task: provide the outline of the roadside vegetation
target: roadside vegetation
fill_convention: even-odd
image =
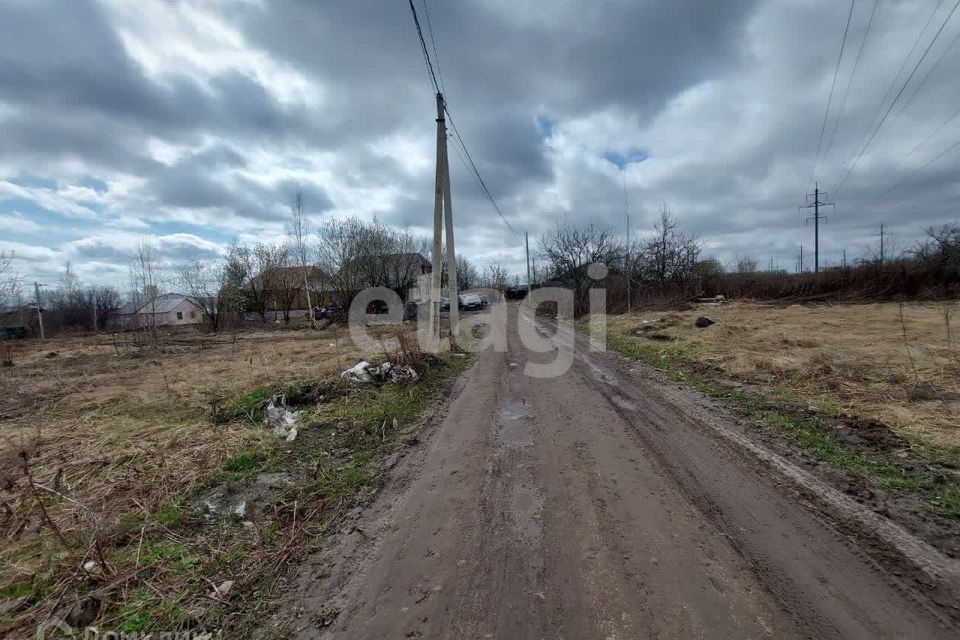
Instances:
[[[62,339],[55,344],[22,343],[13,354],[15,364],[2,379],[4,432],[0,447],[0,522],[6,539],[0,557],[0,635],[33,634],[38,624],[52,615],[76,626],[127,632],[204,630],[244,637],[274,606],[291,561],[309,552],[342,515],[376,491],[384,459],[416,442],[419,417],[470,360],[460,356],[438,358],[407,348],[390,355],[360,353],[342,335],[293,329],[224,336],[199,335],[191,331],[160,335],[160,348],[118,350],[107,336]],[[346,385],[338,371],[364,357],[409,365],[420,375],[416,382]],[[297,412],[298,435],[291,443],[275,436],[263,421],[264,406],[277,394],[284,394],[288,408]],[[378,332],[404,334],[409,328],[383,327]]]
[[[930,513],[960,524],[960,354],[953,340],[956,303],[839,305],[778,307],[770,305],[728,303],[699,306],[687,311],[655,312],[608,317],[608,347],[664,371],[670,376],[719,399],[741,414],[754,418],[811,456],[892,495],[917,497]],[[716,324],[698,329],[694,319],[705,315]]]

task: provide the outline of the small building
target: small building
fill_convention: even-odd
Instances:
[[[170,293],[158,296],[140,308],[134,316],[134,326],[174,326],[196,324],[203,321],[203,310],[182,294]]]
[[[106,323],[107,328],[113,330],[123,330],[147,327],[175,326],[197,324],[204,320],[204,310],[192,302],[185,295],[176,293],[166,293],[158,296],[146,304],[141,304],[137,301],[128,302],[118,309],[111,311]]]

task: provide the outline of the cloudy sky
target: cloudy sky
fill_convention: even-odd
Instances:
[[[140,241],[150,240],[169,264],[190,257],[216,257],[232,242],[282,240],[290,198],[300,184],[313,225],[341,215],[374,218],[427,235],[432,216],[435,101],[406,0],[2,0],[0,18],[0,249],[15,250],[21,275],[53,284],[69,260],[84,281],[125,284],[130,254]],[[482,174],[512,226],[535,236],[562,221],[624,227],[624,172],[635,234],[649,230],[662,202],[723,261],[744,254],[791,269],[801,242],[809,250],[814,239],[798,207],[808,190],[849,6],[845,0],[430,0],[428,4],[449,108]],[[928,164],[960,138],[960,90],[960,13],[951,0],[879,0],[856,1],[815,174],[831,196],[918,61],[924,59],[843,185],[822,238],[824,262],[862,253],[884,219],[904,248],[918,239],[923,225],[957,219],[959,148]],[[451,149],[454,208],[459,251],[480,264],[496,260],[520,273],[523,243],[506,228]]]

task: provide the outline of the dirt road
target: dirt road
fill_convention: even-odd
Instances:
[[[321,568],[306,575],[300,637],[367,638],[794,638],[957,638],[949,606],[936,606],[908,581],[887,570],[835,529],[810,504],[804,505],[776,472],[727,442],[704,424],[706,413],[696,394],[668,386],[645,370],[632,370],[614,355],[579,352],[573,367],[561,377],[540,380],[522,374],[527,360],[547,361],[551,354],[530,354],[519,341],[512,315],[508,353],[483,352],[428,441],[399,464],[373,506],[329,548]]]

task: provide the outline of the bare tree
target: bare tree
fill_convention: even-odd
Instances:
[[[160,295],[161,277],[161,269],[155,256],[153,246],[146,242],[141,242],[138,247],[130,266],[130,283],[132,300],[137,308],[135,316],[136,328],[140,328],[152,346],[157,346],[157,320],[154,311],[156,298]]]
[[[237,245],[230,249],[230,258],[246,276],[245,289],[247,307],[258,314],[263,322],[266,322],[266,315],[272,301],[281,285],[281,270],[287,260],[287,248],[281,245],[259,243],[253,246]]]
[[[457,289],[460,291],[468,290],[479,286],[480,274],[476,268],[465,256],[457,255]]]
[[[298,188],[291,206],[291,213],[288,225],[288,235],[290,239],[290,253],[293,260],[300,268],[309,315],[311,329],[316,327],[309,278],[311,269],[307,239],[308,231],[308,221],[304,211],[302,191]]]
[[[111,312],[113,312],[121,306],[121,297],[119,289],[113,286],[105,285],[92,287],[92,295],[93,299],[96,323],[96,329],[101,331],[105,329]]]
[[[317,253],[324,282],[342,308],[346,309],[363,286],[363,279],[360,260],[363,255],[359,239],[361,223],[357,219],[330,220],[319,229],[317,240]]]
[[[54,313],[55,322],[50,324],[62,328],[80,328],[86,330],[97,330],[102,327],[101,320],[105,320],[106,313],[101,313],[100,305],[107,301],[97,299],[102,295],[107,295],[102,291],[103,287],[92,286],[84,286],[72,266],[68,261],[58,287],[49,291],[46,297],[46,306]]]
[[[734,262],[734,272],[741,274],[749,274],[756,273],[758,269],[758,260],[750,256],[744,256],[736,255]]]
[[[918,257],[928,262],[936,263],[940,266],[951,266],[956,267],[960,266],[960,223],[947,223],[936,227],[931,226],[924,229],[928,237],[926,241],[920,244],[914,252]]]
[[[178,267],[176,277],[177,286],[184,294],[188,301],[201,310],[205,321],[213,332],[218,331],[220,327],[221,313],[224,309],[220,303],[220,296],[227,279],[227,265],[218,262],[206,261],[196,258]]]
[[[558,223],[554,232],[539,238],[539,251],[547,260],[552,278],[572,289],[575,295],[576,313],[580,313],[586,306],[587,292],[591,284],[587,268],[594,263],[600,263],[608,266],[620,263],[624,248],[617,237],[610,229],[594,226],[578,226],[567,223]]]
[[[407,231],[399,231],[375,220],[370,224],[352,218],[331,221],[321,227],[318,236],[317,254],[319,259],[319,266],[325,282],[337,300],[344,308],[348,307],[358,292],[365,287],[386,287],[395,291],[403,298],[411,288],[417,284],[417,279],[426,267],[422,253],[425,247],[424,241]]]
[[[663,293],[672,285],[686,285],[695,275],[701,249],[700,241],[696,236],[682,231],[672,212],[667,206],[662,205],[659,220],[655,225],[655,233],[645,240],[635,264],[641,279],[654,285]]]
[[[15,268],[15,252],[3,250],[0,253],[0,308],[12,305],[18,301],[21,297],[22,278]]]
[[[380,247],[385,251],[383,255],[383,261],[387,266],[387,276],[385,286],[395,291],[402,299],[406,299],[408,291],[417,285],[417,278],[423,274],[424,261],[423,254],[427,249],[427,240],[415,236],[407,230],[394,230],[389,231],[387,242]],[[369,256],[375,261],[377,256]]]
[[[494,289],[502,293],[507,289],[509,277],[505,268],[501,264],[491,262],[485,266],[482,277],[480,281],[483,287]]]

